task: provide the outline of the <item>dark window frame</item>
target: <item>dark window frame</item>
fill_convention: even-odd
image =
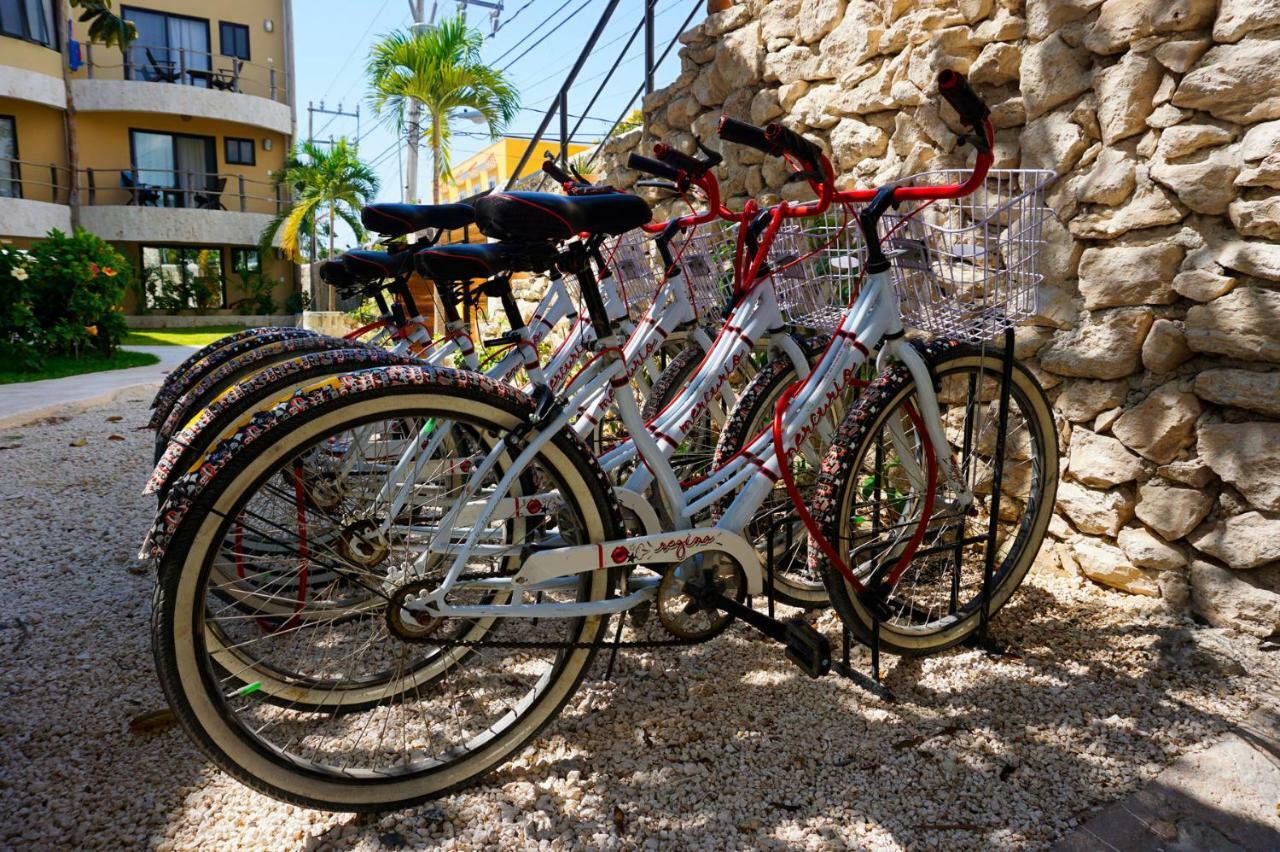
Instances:
[[[25,3],[19,2],[19,12],[24,35],[14,34],[0,29],[0,37],[16,39],[57,51],[61,50],[59,16],[50,3],[50,9],[52,13],[52,28],[49,34],[50,42],[45,42],[30,36],[31,28]],[[42,10],[44,7],[44,0],[41,0]],[[45,22],[47,27],[50,22]]]
[[[256,144],[254,139],[250,138],[226,136],[223,140],[223,158],[226,165],[256,166]],[[249,160],[237,159],[233,160],[230,155],[232,148],[231,143],[237,143],[238,155],[244,152],[243,146],[247,144],[249,153]]]
[[[203,23],[205,27],[205,48],[203,52],[209,59],[209,71],[213,71],[213,44],[212,19],[195,15],[189,15],[167,11],[162,9],[151,9],[134,6],[126,6],[122,5],[120,15],[123,19],[128,20],[131,13],[138,12],[157,15],[169,18],[181,19]],[[166,24],[166,43],[164,47],[166,54],[177,49],[168,44],[168,28]],[[160,47],[157,45],[140,45],[144,48],[149,47]],[[131,69],[131,60],[126,59],[126,65]]]
[[[250,29],[248,25],[219,20],[218,24],[219,44],[219,54],[225,56],[236,58],[248,62],[251,58],[251,44]],[[243,32],[244,42],[244,55],[228,51],[224,28],[229,29],[237,33]]]
[[[190,251],[217,251],[219,256],[220,279],[220,299],[217,309],[225,309],[229,306],[227,301],[228,291],[225,245],[195,245],[171,243],[146,243],[139,243],[138,252],[139,273],[140,277],[145,266],[144,255],[146,249]],[[143,300],[144,307],[151,309],[146,303],[146,298],[144,293]]]
[[[251,246],[230,246],[230,255],[231,259],[230,270],[234,273],[240,276],[242,280],[246,277],[246,272],[241,269],[237,264],[237,257],[252,253],[258,257],[258,269],[248,273],[253,275],[253,272],[262,272],[263,266],[263,262],[261,252],[259,248]]]
[[[204,135],[136,127],[129,127],[130,166],[136,175],[149,170],[139,167],[137,160],[134,133],[148,133],[156,135],[166,135],[171,137],[175,143],[177,138],[185,138],[201,140],[207,143],[206,155],[212,154],[210,163],[213,167],[213,171],[205,174],[204,192],[212,189],[211,182],[218,177],[217,142],[217,137]],[[177,151],[175,146],[173,160],[176,168],[177,162]],[[167,186],[161,189],[169,189]]]
[[[15,162],[10,164],[10,175],[7,179],[15,189],[15,194],[11,196],[0,196],[23,199],[23,190],[20,161],[21,156],[17,131],[17,124],[16,115],[6,114],[0,114],[0,121],[8,120],[13,130],[12,136]]]

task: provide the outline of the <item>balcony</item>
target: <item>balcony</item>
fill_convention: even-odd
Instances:
[[[227,56],[188,49],[134,44],[126,56],[116,50],[85,44],[83,76],[71,81],[78,111],[150,112],[228,120],[260,127],[288,135],[292,133],[293,115],[284,83],[285,75],[272,64],[264,65]]]
[[[70,185],[69,171],[64,167],[0,157],[0,237],[39,238],[56,228],[65,232],[70,231],[70,212],[67,202]]]
[[[78,175],[81,226],[106,239],[116,241],[197,244],[254,245],[270,220],[288,203],[285,194],[274,185],[232,173],[196,173],[129,167],[117,169],[85,168]],[[68,168],[0,157],[0,237],[40,238],[53,228],[70,230],[69,194],[71,182]]]
[[[269,220],[286,206],[285,196],[275,185],[232,173],[206,173],[127,166],[117,169],[84,168],[80,185],[82,225],[105,239],[175,243],[252,245]]]

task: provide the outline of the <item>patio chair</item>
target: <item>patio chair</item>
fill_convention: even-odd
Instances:
[[[181,81],[181,75],[172,62],[162,62],[156,59],[149,48],[144,48],[144,52],[148,62],[148,68],[143,70],[148,81],[157,82],[175,83]]]
[[[213,210],[226,210],[225,206],[222,202],[221,197],[227,183],[227,177],[218,177],[209,182],[209,186],[206,192],[195,192],[194,197],[195,206],[200,209]]]
[[[161,199],[161,194],[158,189],[139,182],[134,171],[121,171],[120,186],[130,192],[129,206],[157,206]]]

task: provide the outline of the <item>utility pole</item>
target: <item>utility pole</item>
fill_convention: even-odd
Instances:
[[[317,113],[335,118],[354,118],[356,123],[356,137],[358,146],[360,126],[360,109],[358,103],[354,112],[343,111],[343,103],[339,103],[337,109],[327,109],[323,99],[317,107],[310,100],[307,105],[308,117],[307,141],[312,144],[323,144],[334,145],[334,139],[331,133],[327,140],[316,140],[314,130],[314,115]],[[313,214],[310,238],[310,257],[312,261],[316,261],[317,239],[317,220]]]
[[[402,201],[409,203],[417,203],[418,170],[420,135],[420,103],[416,100],[410,97],[407,114],[407,147],[405,159],[404,181],[402,187]],[[414,24],[413,30],[416,35],[424,21],[424,0],[408,0]]]

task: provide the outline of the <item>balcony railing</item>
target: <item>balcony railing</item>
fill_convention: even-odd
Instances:
[[[275,184],[252,179],[233,173],[209,173],[151,168],[141,169],[130,166],[122,169],[87,168],[83,170],[85,179],[81,186],[82,202],[90,206],[126,206],[224,210],[274,215],[284,209],[286,202],[284,191]]]
[[[55,165],[0,157],[0,199],[14,198],[63,204],[67,203],[71,183],[69,169]]]
[[[81,203],[90,206],[135,206],[234,211],[275,215],[288,205],[287,195],[281,186],[232,173],[202,173],[173,170],[143,169],[127,166],[119,169],[81,168],[79,184]],[[13,198],[68,204],[71,184],[70,170],[61,166],[0,157],[0,199]]]
[[[273,64],[261,65],[234,57],[181,48],[132,44],[126,57],[118,50],[85,43],[85,65],[88,79],[132,80],[174,84],[254,95],[287,104],[283,76]]]

